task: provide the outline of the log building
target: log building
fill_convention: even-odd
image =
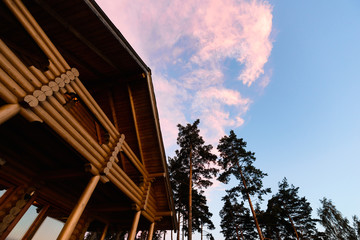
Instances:
[[[151,76],[151,71],[100,8],[93,0],[0,0],[0,7],[0,239],[50,239],[41,237],[41,229],[48,227],[44,232],[55,235],[54,239],[83,239],[87,232],[97,232],[98,239],[103,239],[126,232],[128,239],[134,239],[138,230],[148,231],[147,239],[152,239],[153,231],[174,229],[176,225],[175,213]],[[55,225],[62,226],[58,230],[52,229]]]

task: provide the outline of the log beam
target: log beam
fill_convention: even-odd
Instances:
[[[132,112],[135,129],[136,133],[137,139],[140,155],[141,160],[144,165],[144,161],[142,147],[138,126],[138,122],[136,112],[133,95],[132,92],[130,85],[128,85],[128,93],[130,101],[131,108]]]
[[[18,114],[20,112],[20,108],[21,109],[19,104],[7,104],[0,107],[0,125],[11,118]]]

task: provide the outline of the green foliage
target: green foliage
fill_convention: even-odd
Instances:
[[[226,240],[238,240],[238,235],[241,240],[241,233],[245,239],[257,239],[257,234],[254,227],[255,225],[253,218],[250,215],[249,209],[244,206],[244,202],[238,203],[237,199],[232,196],[228,194],[221,199],[224,203],[222,210],[220,211],[221,223],[220,225],[222,230],[221,231],[224,236]]]
[[[332,240],[357,240],[356,231],[355,229],[351,227],[348,219],[343,217],[340,211],[338,211],[332,201],[325,198],[320,200],[322,207],[318,209],[318,214],[320,218],[320,222],[325,229],[324,235],[325,234],[327,239]],[[358,228],[359,224],[356,216],[355,219],[355,223]]]
[[[176,211],[182,214],[188,220],[189,204],[190,158],[191,156],[192,166],[192,174],[191,178],[193,186],[192,193],[192,210],[193,220],[192,218],[193,230],[201,231],[201,222],[207,225],[210,229],[215,227],[209,218],[213,215],[209,211],[208,207],[206,204],[206,199],[202,191],[196,190],[206,188],[212,185],[211,179],[217,175],[218,171],[219,170],[212,166],[215,165],[217,159],[216,155],[211,153],[212,145],[206,145],[202,137],[198,128],[200,121],[196,120],[193,124],[188,124],[184,126],[178,124],[179,133],[178,134],[177,143],[180,148],[175,151],[175,156],[168,159],[169,163],[169,170],[171,183],[174,194],[174,199]]]
[[[196,189],[192,189],[193,210],[193,229],[198,231],[199,233],[201,230],[201,225],[206,226],[208,230],[209,229],[212,230],[216,228],[211,220],[211,218],[213,214],[209,211],[209,207],[207,206],[207,202],[206,198],[203,194],[203,191],[200,191]],[[185,234],[187,237],[187,233],[188,229],[186,224],[184,227],[186,234]],[[186,213],[184,216],[184,220],[188,220],[188,216]]]
[[[179,170],[185,173],[189,171],[190,157],[190,151],[192,156],[192,161],[193,167],[192,178],[194,186],[201,188],[206,188],[212,185],[211,179],[217,175],[218,171],[217,169],[211,166],[211,164],[216,164],[217,158],[215,154],[211,153],[212,145],[205,145],[203,138],[199,135],[200,131],[198,128],[200,121],[198,118],[192,125],[188,124],[185,126],[178,124],[179,133],[178,134],[177,143],[181,149],[175,152],[177,160],[181,165]]]
[[[292,185],[289,185],[285,177],[279,184],[279,190],[277,194],[273,196],[268,202],[267,209],[263,217],[262,221],[266,227],[265,234],[268,238],[277,239],[296,239],[295,230],[296,229],[298,236],[305,239],[313,239],[316,234],[316,220],[312,219],[311,216],[312,209],[309,203],[304,196],[302,198],[298,196],[298,192],[299,188]],[[293,227],[291,221],[293,221],[294,226]]]
[[[228,183],[231,177],[235,177],[239,182],[236,186],[227,191],[230,198],[235,199],[241,195],[243,200],[248,200],[251,208],[251,200],[250,196],[256,195],[260,201],[263,195],[271,192],[270,188],[263,189],[263,185],[262,180],[267,174],[256,168],[253,164],[256,159],[253,152],[246,151],[246,142],[242,138],[238,138],[232,129],[229,135],[220,139],[217,149],[219,150],[221,158],[218,160],[218,164],[222,167],[223,171],[218,178],[218,180],[224,183]],[[262,235],[260,228],[257,223],[256,214],[253,213],[254,222],[260,236]]]
[[[356,232],[358,239],[360,239],[360,221],[358,217],[357,216],[353,216],[353,222],[354,228]]]
[[[230,190],[228,191],[235,193],[240,193],[244,200],[247,199],[247,192],[251,196],[257,195],[257,197],[262,201],[262,195],[266,194],[271,192],[270,188],[263,189],[263,185],[262,180],[264,176],[267,176],[267,174],[256,168],[253,164],[256,159],[255,157],[255,153],[246,150],[246,142],[241,138],[237,138],[237,137],[233,130],[231,130],[229,136],[225,136],[219,140],[219,144],[217,148],[219,150],[221,159],[220,157],[218,163],[224,171],[220,175],[218,178],[219,182],[228,183],[232,175],[239,180],[239,184]],[[247,188],[243,185],[241,174],[242,173],[246,182]]]

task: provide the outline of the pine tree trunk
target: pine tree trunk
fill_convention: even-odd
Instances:
[[[236,228],[237,240],[240,240],[239,235],[238,231],[239,233],[238,225],[236,225]],[[241,235],[241,239],[244,240],[244,238],[242,230],[240,230]]]
[[[241,229],[240,231],[242,240],[245,240],[243,235],[243,231]]]
[[[181,224],[180,220],[181,214],[180,216],[180,212],[179,210],[178,217],[178,227],[177,236],[177,240],[180,240],[180,228]]]
[[[263,236],[257,220],[256,214],[253,208],[253,207],[249,193],[246,191],[247,192],[247,196],[251,210],[256,226],[260,239],[260,240],[264,240],[264,238]],[[247,190],[246,182],[241,169],[239,164],[237,161],[237,164],[239,171],[241,175],[242,180],[245,190]]]
[[[182,216],[183,220],[182,221],[182,240],[184,240],[185,233],[184,229],[184,225],[185,221],[184,216]]]
[[[203,240],[203,223],[201,221],[201,240]]]
[[[236,230],[237,240],[240,240],[238,230],[238,226],[236,226]]]
[[[188,213],[189,217],[188,222],[188,240],[192,240],[192,147],[190,144],[190,152],[189,159],[190,163],[189,170],[189,208]]]
[[[278,230],[277,232],[277,236],[278,240],[281,240],[280,234]]]
[[[296,228],[290,215],[289,213],[288,216],[290,220],[292,226],[294,230],[297,240],[299,240],[299,238]]]

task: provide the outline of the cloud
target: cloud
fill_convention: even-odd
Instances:
[[[222,71],[213,67],[214,68],[200,68],[192,71],[186,74],[180,79],[183,86],[188,89],[195,89],[200,90],[204,88],[216,85],[219,85],[223,83],[223,75]]]
[[[217,143],[218,139],[225,135],[225,128],[235,128],[241,126],[244,122],[242,116],[248,109],[251,99],[243,98],[238,91],[224,88],[210,87],[198,91],[194,97],[192,108],[192,114],[201,118],[204,131],[207,140],[212,143]]]
[[[263,68],[270,54],[272,48],[272,44],[270,40],[270,35],[272,27],[272,7],[267,2],[261,1],[243,1],[226,0],[222,1],[207,1],[206,10],[199,10],[199,19],[195,19],[194,25],[196,26],[193,34],[199,41],[199,51],[192,57],[192,61],[201,64],[216,60],[221,60],[225,58],[233,58],[246,66],[238,78],[245,84],[249,86],[263,73]]]
[[[272,69],[269,69],[266,74],[265,74],[258,80],[260,80],[259,82],[259,86],[261,87],[261,91],[262,90],[267,87],[270,82],[270,81],[272,74]]]
[[[156,96],[159,115],[160,120],[160,124],[162,128],[162,134],[167,148],[173,147],[174,143],[176,140],[178,132],[177,123],[182,123],[186,122],[185,111],[183,103],[186,101],[188,93],[185,89],[178,84],[176,80],[172,79],[168,80],[160,75],[155,73],[154,75],[156,79],[154,82],[154,87],[156,90]]]
[[[215,145],[219,136],[224,136],[226,128],[235,128],[241,126],[244,122],[243,116],[248,110],[251,103],[250,99],[242,96],[239,90],[230,87],[238,80],[248,87],[263,76],[260,86],[264,87],[268,84],[270,75],[264,71],[264,67],[271,53],[272,43],[270,36],[272,29],[272,6],[265,0],[166,0],[149,1],[131,0],[114,1],[110,0],[98,0],[99,4],[133,47],[153,71],[153,78],[163,135],[166,149],[176,144],[177,128],[178,123],[185,124],[200,117],[202,130],[206,139]],[[238,69],[236,74],[230,74],[224,64],[229,59],[235,62]]]

